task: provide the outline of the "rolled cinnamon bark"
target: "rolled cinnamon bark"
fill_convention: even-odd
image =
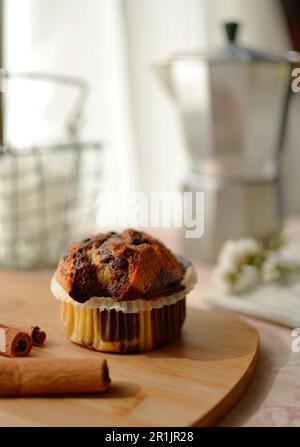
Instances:
[[[27,333],[15,328],[5,326],[0,324],[0,354],[10,357],[20,357],[29,355],[32,348],[32,340],[31,336]]]
[[[94,359],[72,359],[26,358],[20,359],[0,360],[0,395],[34,395],[102,392],[106,391],[110,384],[109,372],[106,360]]]
[[[43,331],[37,326],[32,326],[30,329],[31,336],[33,345],[39,347],[43,345],[45,341],[46,337],[46,333]]]
[[[46,339],[46,335],[45,331],[41,330],[39,326],[33,326],[25,328],[26,327],[19,328],[11,327],[1,324],[0,323],[0,328],[4,329],[16,330],[21,333],[29,333],[27,334],[31,336],[32,341],[32,345],[37,346],[39,347],[43,345]]]

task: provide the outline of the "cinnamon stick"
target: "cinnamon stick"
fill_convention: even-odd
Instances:
[[[0,395],[35,395],[102,392],[106,391],[110,384],[109,372],[106,360],[96,359],[34,358],[25,358],[21,359],[0,360]]]
[[[0,328],[13,329],[20,331],[18,332],[27,333],[31,336],[32,340],[32,344],[39,347],[43,345],[46,339],[46,335],[45,331],[41,330],[39,326],[33,326],[25,328],[24,327],[20,328],[18,328],[1,324],[0,323]]]
[[[32,340],[33,345],[39,347],[43,345],[46,339],[46,333],[37,326],[33,326],[30,328],[30,332]]]
[[[0,324],[0,354],[5,356],[12,357],[20,357],[29,355],[32,348],[32,340],[31,336],[27,333],[15,328],[5,326]]]

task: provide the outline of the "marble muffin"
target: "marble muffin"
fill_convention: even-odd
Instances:
[[[56,298],[61,299],[61,312],[63,324],[67,327],[68,334],[72,341],[96,350],[114,352],[142,351],[156,348],[172,341],[179,335],[185,316],[185,296],[195,282],[195,275],[190,263],[177,257],[161,242],[146,233],[131,229],[119,233],[111,232],[98,234],[79,242],[74,243],[60,260],[51,284],[52,291]]]

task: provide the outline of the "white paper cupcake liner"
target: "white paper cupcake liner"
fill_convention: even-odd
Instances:
[[[141,299],[122,301],[117,301],[109,297],[92,297],[84,303],[79,303],[71,298],[68,294],[58,282],[56,279],[54,274],[51,281],[51,290],[53,294],[57,299],[73,305],[73,306],[88,309],[98,309],[101,311],[108,310],[115,310],[116,312],[133,313],[148,311],[154,309],[158,309],[168,305],[174,304],[185,297],[193,288],[197,280],[197,275],[191,264],[186,269],[181,284],[185,288],[168,296],[156,297],[153,299]]]

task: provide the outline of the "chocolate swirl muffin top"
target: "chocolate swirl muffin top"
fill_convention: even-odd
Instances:
[[[183,269],[181,264],[171,252],[159,241],[145,233],[131,229],[128,229],[120,233],[111,232],[98,234],[81,242],[74,243],[65,255],[60,259],[55,278],[75,301],[83,303],[93,296],[111,297],[117,301],[142,298],[146,299],[160,293],[180,286],[180,282],[183,276]]]

